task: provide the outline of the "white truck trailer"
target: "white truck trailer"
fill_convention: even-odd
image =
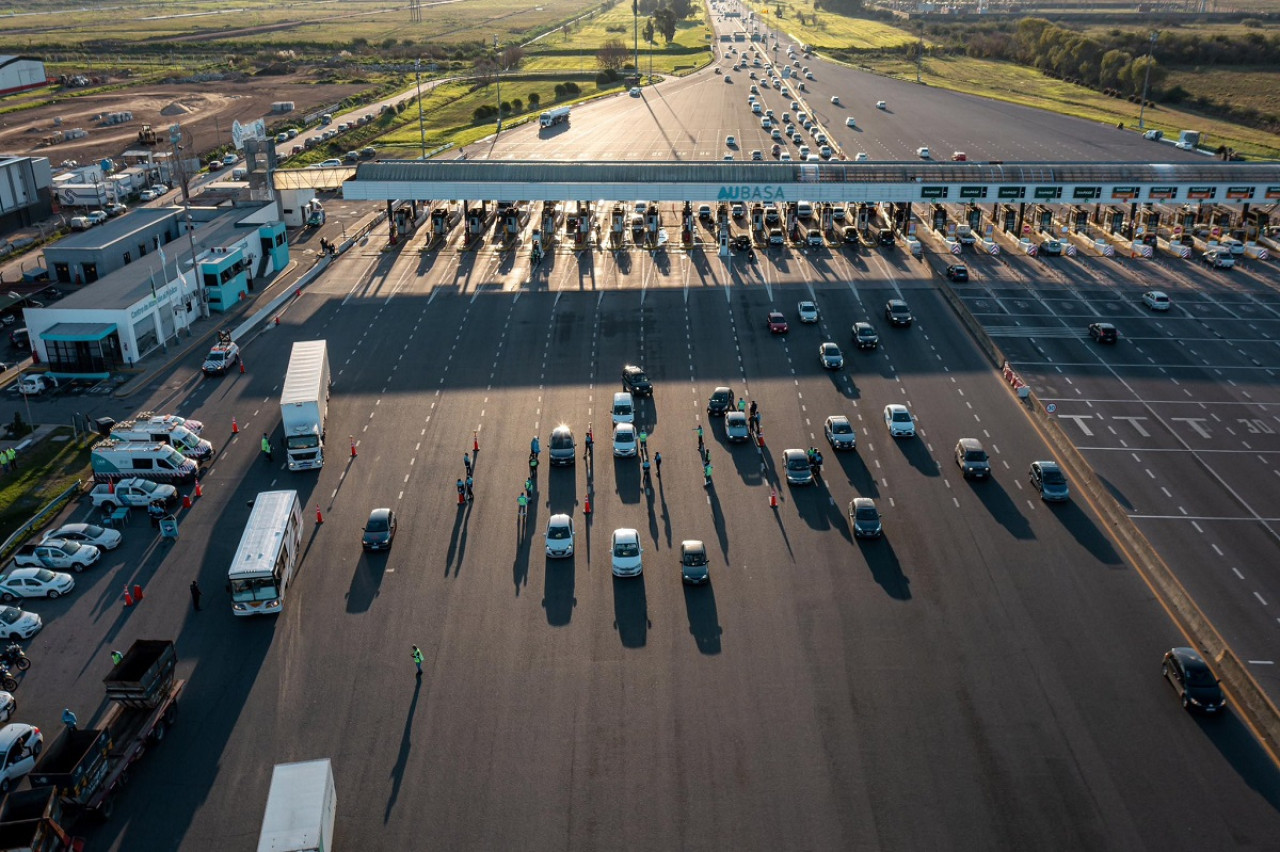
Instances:
[[[281,409],[289,471],[318,469],[324,464],[324,443],[330,382],[330,371],[325,340],[294,342],[282,393]]]
[[[543,112],[540,116],[540,127],[547,128],[562,123],[567,123],[569,120],[571,108],[566,106]]]
[[[330,759],[316,760],[276,765],[273,770],[271,784],[257,848],[258,852],[331,852],[336,809],[336,792]]]

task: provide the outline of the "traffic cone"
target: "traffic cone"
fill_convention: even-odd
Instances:
[[[316,511],[316,521],[317,525],[323,524],[324,520],[320,507],[317,504]]]
[[[112,480],[108,482],[109,489],[108,494],[115,494],[115,482],[116,481]]]
[[[478,431],[473,431],[473,453],[478,453],[480,448],[478,442]]]
[[[195,484],[195,497],[202,497],[202,488],[201,484],[198,479]]]
[[[192,508],[192,501],[190,495],[183,495],[183,508],[188,509]]]
[[[232,434],[238,434],[239,430],[238,424],[236,419],[233,415],[232,422]]]
[[[134,606],[134,600],[130,593],[127,583],[124,590],[124,604],[125,608]]]
[[[352,459],[357,457],[357,451],[356,444],[352,436],[350,439],[350,451]]]
[[[764,448],[765,444],[762,430],[757,430],[757,437],[758,447],[762,449]]]
[[[239,359],[239,372],[244,375],[246,371],[245,364],[243,357]]]
[[[778,506],[778,501],[776,488],[771,488],[770,501],[769,503],[770,507],[775,508]]]
[[[592,513],[591,500],[589,492],[584,499],[584,514],[588,515]]]
[[[141,602],[144,597],[142,586],[135,583],[132,591],[135,602]]]

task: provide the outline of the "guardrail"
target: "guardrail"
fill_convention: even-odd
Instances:
[[[5,540],[0,546],[0,561],[7,559],[10,553],[18,543],[26,539],[29,533],[51,515],[61,510],[62,506],[75,494],[83,490],[86,481],[78,480],[75,484],[57,496]]]

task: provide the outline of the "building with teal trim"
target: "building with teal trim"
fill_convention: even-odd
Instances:
[[[275,203],[253,208],[191,208],[190,215],[177,209],[179,236],[74,292],[49,307],[24,311],[35,360],[57,377],[100,379],[165,351],[193,332],[191,327],[198,319],[226,312],[288,265],[290,254],[284,222],[279,220]],[[192,247],[196,256],[193,275]]]

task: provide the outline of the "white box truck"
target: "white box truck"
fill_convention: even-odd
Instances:
[[[280,402],[289,470],[294,471],[317,469],[324,464],[323,446],[330,384],[330,371],[325,340],[294,342]]]
[[[331,852],[336,809],[336,793],[330,759],[316,760],[276,765],[273,770],[271,784],[257,848],[258,852]]]

